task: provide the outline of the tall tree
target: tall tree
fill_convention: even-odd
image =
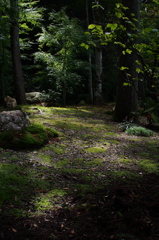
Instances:
[[[89,87],[89,103],[91,103],[92,105],[93,101],[93,85],[92,70],[92,53],[90,49],[88,53],[89,70],[89,85],[88,83]],[[89,21],[89,9],[88,0],[86,0],[86,13],[87,25],[87,29],[88,27],[90,22]]]
[[[11,47],[12,60],[13,72],[14,87],[15,95],[16,99],[18,104],[26,104],[25,90],[23,77],[21,60],[20,51],[19,37],[19,33],[18,18],[19,20],[18,14],[19,16],[18,9],[18,0],[10,0],[10,29]]]
[[[137,110],[137,105],[138,99],[137,95],[138,85],[138,74],[136,70],[137,68],[137,62],[136,64],[137,56],[133,45],[138,43],[138,36],[137,36],[139,25],[139,13],[140,9],[139,4],[139,0],[133,0],[129,1],[125,0],[121,0],[124,7],[124,12],[122,13],[121,24],[125,30],[121,35],[122,35],[120,40],[121,44],[119,48],[120,55],[119,60],[119,72],[117,90],[116,102],[115,113],[114,117],[116,121],[129,120],[136,114]],[[118,17],[121,17],[121,14],[118,14]],[[122,49],[124,45],[125,50]]]
[[[95,73],[94,90],[94,103],[97,104],[101,104],[103,103],[102,94],[102,79],[101,77],[103,68],[103,64],[102,60],[103,58],[102,47],[100,43],[99,42],[95,48]],[[97,24],[101,24],[101,11],[100,6],[97,0],[94,4],[95,4],[95,8],[93,5],[93,10],[94,24],[99,25]]]

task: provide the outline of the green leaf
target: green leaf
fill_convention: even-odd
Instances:
[[[139,73],[143,72],[140,68],[136,68],[136,72]]]
[[[122,18],[123,14],[124,13],[118,12],[114,13],[116,14],[117,18]]]
[[[130,68],[122,66],[120,69],[120,70],[124,71],[122,70],[128,69]]]
[[[111,29],[113,32],[118,26],[118,24],[113,24],[109,23],[108,25],[107,23],[107,27]]]
[[[132,84],[125,82],[124,81],[123,86],[132,86]]]
[[[90,24],[88,27],[88,29],[93,29],[97,26],[94,24]]]
[[[120,3],[116,3],[116,8],[120,8],[121,4]]]
[[[131,54],[132,52],[132,50],[128,49],[126,49],[126,53]]]

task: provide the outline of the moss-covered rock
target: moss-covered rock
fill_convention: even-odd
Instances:
[[[41,124],[37,124],[33,123],[24,129],[20,132],[19,131],[9,130],[4,132],[0,132],[0,147],[4,148],[19,149],[30,149],[39,148],[43,146],[49,142],[49,138],[53,138],[58,136],[58,132],[51,128],[45,127],[45,126]]]

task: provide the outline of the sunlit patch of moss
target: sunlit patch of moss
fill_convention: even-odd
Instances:
[[[159,163],[157,163],[152,160],[148,159],[145,159],[139,162],[138,163],[139,167],[145,171],[149,173],[154,173],[159,172]]]
[[[52,209],[55,207],[55,202],[68,193],[64,190],[60,189],[55,189],[53,190],[52,190],[45,194],[43,193],[39,194],[39,196],[35,198],[35,200],[33,202],[34,206],[36,211],[43,211],[47,210]]]
[[[89,134],[83,134],[85,135],[81,134],[80,136],[85,139],[95,139],[99,137],[97,135]]]
[[[79,123],[77,122],[75,123],[71,122],[70,124],[70,119],[67,123],[67,121],[56,121],[54,126],[58,127],[62,129],[67,129],[72,130],[70,129],[75,130],[81,130],[89,127],[87,126],[86,126],[80,122]]]
[[[143,137],[142,139],[138,138],[132,138],[131,141],[143,141]]]
[[[101,141],[103,144],[102,143],[103,147],[111,145],[110,144],[110,142],[104,141],[105,140]],[[99,140],[99,142],[100,142],[100,141]]]
[[[55,167],[60,168],[67,166],[70,166],[71,162],[70,159],[64,159],[55,163],[54,164]]]
[[[44,155],[40,154],[37,156],[41,159],[40,162],[45,163],[47,164],[51,162],[51,157],[48,155]]]
[[[120,163],[127,164],[131,162],[132,162],[132,160],[128,158],[122,158],[117,161]]]
[[[103,159],[97,158],[94,159],[89,161],[87,161],[85,162],[85,166],[91,167],[95,167],[100,166],[102,165]]]
[[[121,142],[117,140],[109,140],[110,143],[115,144],[119,144]]]
[[[91,153],[103,153],[108,149],[105,147],[93,147],[85,149],[86,152]]]
[[[54,153],[59,154],[63,154],[64,153],[64,149],[59,146],[52,146],[52,148],[51,148]]]
[[[113,132],[106,132],[105,135],[110,136],[117,136],[119,135]]]

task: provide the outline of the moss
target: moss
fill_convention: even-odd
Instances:
[[[102,153],[106,151],[108,149],[106,147],[102,148],[104,147],[90,147],[92,148],[88,148],[84,150],[87,151],[89,153]]]
[[[51,157],[47,155],[38,155],[38,157],[42,159],[41,161],[42,163],[46,163],[46,164],[51,162]]]
[[[115,144],[119,144],[121,142],[117,140],[109,140],[110,143]]]
[[[110,175],[116,179],[117,178],[119,178],[123,180],[132,179],[134,177],[140,177],[138,175],[132,172],[125,170],[126,171],[122,170],[124,171],[113,171],[109,172]]]
[[[53,146],[52,149],[54,153],[59,154],[63,154],[64,152],[63,148],[62,148],[58,146]]]
[[[53,209],[55,207],[56,209],[56,205],[55,202],[56,202],[67,193],[65,190],[59,189],[54,189],[48,192],[49,193],[43,194],[43,193],[41,194],[37,197],[36,197],[34,201],[33,200],[34,206],[36,211],[44,211],[49,209]]]
[[[28,182],[28,178],[24,174],[20,174],[20,173],[23,169],[19,166],[15,164],[0,164],[0,206],[3,202],[8,201],[12,201],[14,202],[16,197],[18,196],[18,199],[15,201],[20,203],[20,202],[23,196],[21,196],[22,191],[23,193],[24,186],[25,188]]]
[[[90,167],[94,167],[101,166],[103,161],[103,159],[96,158],[96,159],[89,161],[85,162],[85,165]]]
[[[73,184],[73,187],[74,191],[78,191],[78,195],[80,196],[84,196],[89,193],[93,193],[97,190],[91,185],[85,184]]]
[[[61,172],[68,174],[76,174],[74,175],[78,174],[76,175],[83,174],[87,171],[84,169],[77,168],[79,169],[71,168],[64,168],[66,169],[61,169]]]
[[[55,164],[54,165],[58,168],[59,168],[67,166],[71,165],[70,164],[70,160],[69,159],[65,159],[60,161],[59,161]]]
[[[27,132],[23,132],[23,134],[17,142],[16,144],[18,144],[18,148],[23,148],[25,149],[34,147],[32,148],[38,148],[43,146],[42,138],[38,139],[37,136],[34,136],[30,133],[26,131]],[[44,139],[45,141],[45,138]]]
[[[18,161],[19,159],[19,157],[13,156],[9,157],[8,156],[8,160],[13,161]]]
[[[48,143],[50,137],[57,137],[58,135],[57,131],[51,128],[48,128],[42,125],[42,124],[33,123],[26,128],[21,131],[23,132],[13,131],[15,130],[10,130],[3,132],[0,133],[0,147],[7,148],[20,149],[37,148],[41,147],[47,143]]]
[[[153,161],[154,160],[147,159],[145,159],[139,162],[138,163],[139,167],[145,171],[149,173],[155,173],[159,171],[159,164]]]
[[[118,162],[126,164],[130,163],[132,160],[128,158],[122,158],[118,160]]]
[[[60,136],[59,135],[59,134],[56,130],[52,128],[46,127],[46,131],[49,138],[50,137],[51,138],[52,136],[52,138]]]
[[[151,156],[151,154],[147,152],[140,152],[138,155],[142,157],[146,157],[146,158]]]

